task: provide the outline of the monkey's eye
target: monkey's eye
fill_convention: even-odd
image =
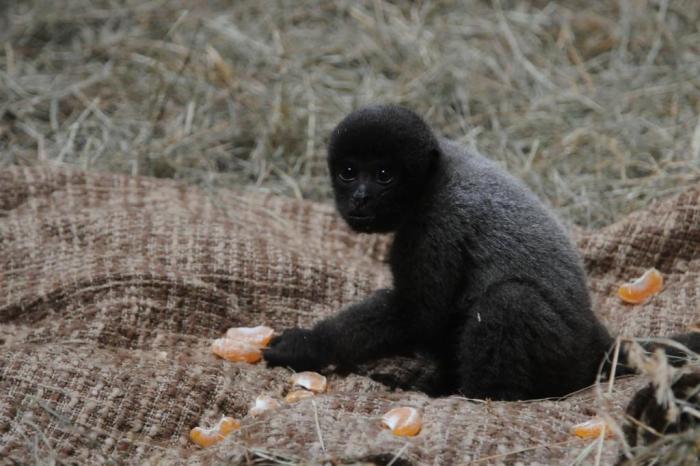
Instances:
[[[377,171],[376,175],[376,179],[378,183],[386,185],[386,184],[390,184],[393,180],[393,176],[390,170],[385,168],[382,168]]]
[[[345,182],[350,182],[355,180],[356,178],[356,173],[354,168],[350,166],[348,166],[341,169],[338,174],[338,178],[342,181]]]

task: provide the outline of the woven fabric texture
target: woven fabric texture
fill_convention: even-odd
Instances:
[[[384,259],[390,238],[352,234],[328,205],[269,196],[222,191],[208,192],[167,181],[48,168],[7,168],[0,175],[0,457],[23,463],[48,458],[81,463],[241,463],[267,457],[279,460],[346,463],[369,461],[419,465],[480,464],[569,464],[590,443],[570,436],[569,426],[588,419],[600,405],[619,416],[632,395],[647,382],[640,376],[617,380],[605,400],[594,387],[564,399],[517,403],[476,401],[455,397],[432,399],[418,392],[392,392],[363,374],[329,375],[329,393],[252,419],[246,411],[259,393],[282,396],[290,373],[285,369],[222,361],[210,354],[210,342],[232,326],[268,325],[279,330],[295,325],[306,326],[391,281]],[[700,283],[700,190],[693,188],[679,196],[655,204],[603,230],[576,234],[588,271],[597,312],[615,334],[640,336],[678,333],[700,318],[697,293]],[[616,285],[655,265],[666,277],[665,291],[643,306],[622,305],[615,296]],[[398,438],[380,427],[378,419],[388,409],[401,405],[417,406],[423,414],[424,428],[416,438]],[[189,442],[187,434],[193,426],[215,422],[223,413],[241,419],[243,427],[220,444],[203,450]],[[407,371],[410,361],[399,359],[379,362],[381,371]],[[608,440],[602,451],[604,463],[612,463],[620,450],[616,440]]]

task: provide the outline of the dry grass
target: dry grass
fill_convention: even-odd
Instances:
[[[425,115],[437,130],[497,159],[546,197],[565,218],[584,226],[599,226],[648,203],[648,199],[674,192],[700,179],[700,3],[694,0],[542,1],[333,1],[296,2],[290,1],[80,0],[3,2],[10,28],[0,27],[0,133],[0,164],[66,163],[93,169],[177,178],[208,187],[246,187],[317,199],[329,197],[323,149],[329,130],[347,112],[364,103],[387,101],[404,103]]]
[[[620,456],[617,466],[649,466],[653,465],[682,466],[696,464],[700,449],[700,428],[700,407],[696,403],[700,387],[697,383],[700,378],[700,356],[678,342],[665,338],[648,338],[644,339],[625,339],[629,364],[650,383],[646,388],[637,392],[628,405],[622,424],[616,417],[608,396],[612,393],[616,381],[614,377],[606,381],[604,385],[599,381],[595,386],[598,414],[605,419],[614,436],[621,444]],[[594,465],[598,466],[606,433],[604,428],[600,436],[581,451],[578,464],[582,464],[585,459],[595,455]],[[615,347],[612,367],[616,366],[622,342],[619,338]],[[661,345],[652,354],[645,351],[639,343]],[[674,357],[668,358],[662,349],[666,347],[675,350]],[[671,365],[669,360],[674,360],[678,367]],[[629,445],[634,439],[634,445]]]

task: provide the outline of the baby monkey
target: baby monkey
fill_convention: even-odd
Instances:
[[[614,340],[592,312],[582,261],[562,225],[542,202],[521,182],[490,161],[445,139],[438,138],[418,115],[406,108],[390,105],[365,107],[346,116],[332,132],[328,150],[328,163],[338,212],[354,231],[372,233],[395,232],[389,258],[394,287],[378,291],[308,329],[290,328],[274,339],[263,355],[270,366],[286,366],[298,370],[318,370],[330,364],[348,367],[382,357],[417,352],[434,359],[438,372],[425,390],[432,395],[461,394],[466,397],[511,400],[561,396],[592,384]],[[700,347],[700,337],[688,336]]]

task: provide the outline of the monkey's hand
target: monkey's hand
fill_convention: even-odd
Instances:
[[[269,367],[280,366],[288,367],[297,371],[310,370],[319,370],[328,364],[324,360],[315,333],[311,330],[296,328],[292,328],[286,330],[280,335],[272,339],[268,348],[263,350],[263,356]]]

